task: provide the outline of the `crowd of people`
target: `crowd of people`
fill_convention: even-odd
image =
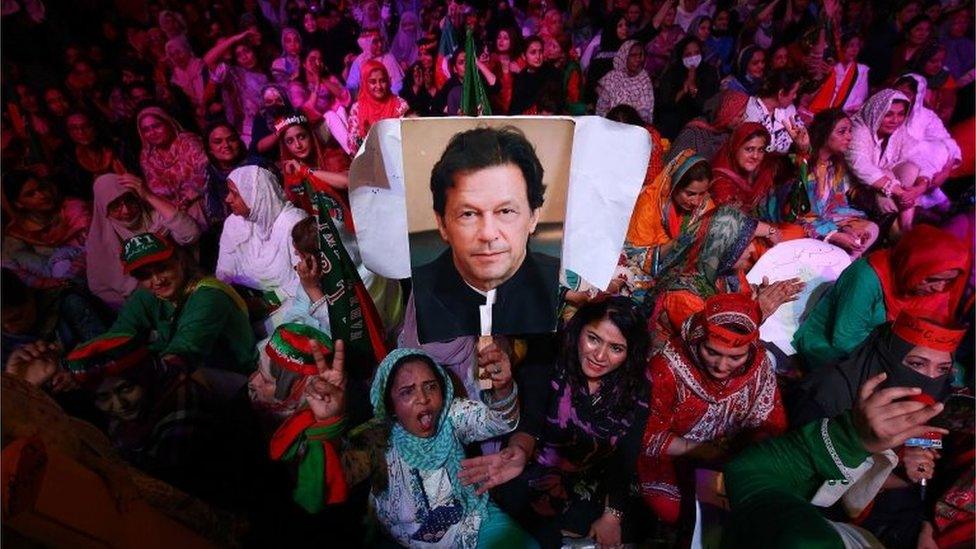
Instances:
[[[2,4],[2,352],[5,380],[42,390],[67,414],[95,424],[126,463],[247,524],[244,529],[194,529],[216,545],[289,545],[322,538],[346,545],[434,547],[688,546],[696,518],[696,469],[724,470],[724,545],[734,547],[965,547],[976,539],[972,417],[946,421],[946,410],[972,415],[973,347],[976,42],[973,4],[948,0],[495,0],[150,0],[142,2],[9,0]],[[375,124],[384,119],[473,115],[469,97],[485,98],[475,111],[494,115],[599,116],[645,129],[651,156],[610,287],[561,288],[556,332],[421,342],[410,282],[385,278],[365,266],[356,233],[372,221],[352,216],[349,167]],[[793,338],[796,355],[775,354],[759,336],[762,324],[805,289],[801,279],[749,282],[745,276],[761,256],[782,242],[811,238],[842,249],[852,261],[826,293],[810,301]],[[525,166],[502,154],[467,173],[502,167],[524,176],[530,210],[537,211]],[[479,133],[479,139],[504,139],[534,153],[515,129]]]

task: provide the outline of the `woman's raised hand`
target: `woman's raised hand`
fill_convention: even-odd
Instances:
[[[326,359],[320,346],[316,341],[312,341],[310,345],[319,373],[309,378],[305,391],[306,400],[316,419],[323,420],[340,415],[344,412],[345,406],[344,344],[343,340],[337,340],[335,344],[334,353],[331,365]]]

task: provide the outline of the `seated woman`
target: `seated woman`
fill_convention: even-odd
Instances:
[[[679,333],[686,319],[703,309],[706,298],[719,293],[741,293],[756,297],[762,310],[762,319],[768,318],[782,304],[793,300],[803,287],[803,283],[796,279],[775,282],[754,287],[745,279],[745,272],[754,261],[755,249],[754,239],[759,234],[769,234],[771,227],[746,216],[736,209],[721,207],[710,212],[694,227],[680,237],[674,248],[660,267],[663,274],[657,281],[653,294],[647,304],[651,312],[651,322],[655,323],[663,336]]]
[[[673,157],[686,149],[692,149],[700,156],[706,159],[712,159],[731,134],[742,122],[743,113],[748,100],[748,95],[737,91],[728,90],[721,93],[716,106],[708,117],[700,117],[690,120],[680,131],[672,142],[665,161],[670,161]]]
[[[141,285],[124,303],[110,332],[135,335],[147,340],[151,333],[156,338],[147,344],[149,349],[169,365],[203,366],[247,375],[256,368],[257,359],[254,336],[248,320],[246,305],[239,295],[229,286],[212,277],[204,276],[198,272],[189,254],[152,233],[141,233],[123,242],[122,249],[123,272],[137,279]]]
[[[152,192],[141,179],[131,174],[120,175],[104,174],[97,179],[94,186],[95,198],[94,207],[95,211],[86,245],[88,261],[87,276],[89,290],[116,311],[139,284],[136,279],[126,274],[117,259],[117,253],[123,242],[140,233],[153,233],[171,239],[181,246],[194,243],[201,234],[199,226],[184,212],[178,210],[174,204]]]
[[[251,375],[248,383],[249,393],[252,404],[275,428],[303,404],[307,382],[319,373],[312,351],[312,346],[316,345],[318,350],[327,360],[331,360],[335,346],[329,335],[309,325],[296,323],[286,323],[277,327],[263,349],[257,370]]]
[[[362,65],[361,85],[357,101],[350,109],[349,120],[349,149],[354,154],[358,151],[373,124],[383,119],[400,118],[409,110],[409,105],[405,100],[391,92],[389,75],[384,64],[376,60],[369,60]]]
[[[348,188],[348,172],[351,160],[336,144],[323,144],[309,126],[308,120],[304,115],[293,114],[275,122],[275,132],[279,136],[280,152],[280,166],[285,178],[284,185],[285,196],[294,204],[309,213],[309,203],[300,195],[304,192],[300,184],[307,179],[317,191],[324,191],[341,198],[339,202],[348,203],[343,193],[336,192]]]
[[[801,81],[799,74],[784,70],[776,70],[767,75],[755,95],[750,98],[746,107],[744,120],[748,122],[757,122],[763,125],[772,137],[767,146],[767,152],[786,153],[790,151],[794,143],[794,135],[798,130],[799,123],[797,117],[795,103]]]
[[[53,183],[45,179],[40,179],[29,173],[16,171],[5,174],[3,178],[3,192],[5,203],[11,210],[12,218],[4,228],[2,252],[3,266],[12,270],[30,287],[40,289],[58,289],[73,283],[84,284],[85,262],[85,245],[91,220],[91,210],[87,203],[77,199],[60,197]]]
[[[704,113],[705,105],[719,90],[719,78],[717,70],[711,65],[702,62],[703,44],[697,37],[690,36],[681,40],[675,47],[668,65],[661,76],[656,95],[658,114],[656,122],[663,136],[672,140],[688,122]]]
[[[756,94],[763,80],[766,64],[766,53],[764,49],[755,45],[751,45],[741,49],[737,58],[734,72],[725,78],[721,84],[721,89],[735,91],[751,96]]]
[[[684,513],[682,501],[693,496],[693,473],[695,464],[713,465],[723,462],[746,446],[760,439],[781,434],[788,427],[774,372],[765,350],[759,341],[760,307],[750,296],[739,294],[719,294],[706,300],[704,309],[691,317],[650,362],[651,402],[638,463],[640,491],[647,505],[663,522],[674,523],[691,517]]]
[[[403,546],[496,547],[534,547],[532,540],[483,493],[460,483],[461,460],[465,457],[463,445],[511,432],[519,420],[518,395],[510,377],[493,376],[491,404],[454,397],[452,382],[440,366],[423,351],[397,348],[383,360],[373,380],[370,397],[378,423],[371,423],[366,432],[380,435],[372,443],[360,428],[346,439],[341,456],[337,456],[344,423],[345,403],[342,395],[346,382],[343,353],[336,352],[330,365],[322,354],[313,351],[319,374],[308,382],[305,395],[308,405],[286,421],[271,441],[271,455],[277,459],[300,460],[296,501],[309,512],[320,511],[326,504],[345,501],[349,485],[372,474],[370,505],[384,532]],[[308,449],[300,456],[297,450],[303,446]],[[369,447],[356,447],[363,439]]]
[[[226,492],[231,472],[222,456],[229,451],[227,437],[220,435],[227,432],[215,422],[216,416],[208,390],[192,376],[157,361],[143,341],[144,334],[111,331],[77,347],[66,356],[67,367],[74,380],[93,401],[96,408],[106,417],[106,433],[116,448],[130,464],[180,489],[210,502],[220,501],[231,503]]]
[[[949,233],[928,225],[920,225],[901,238],[894,248],[879,250],[852,263],[814,307],[794,335],[793,343],[807,370],[813,371],[844,360],[862,343],[877,326],[895,319],[903,309],[937,319],[952,319],[960,303],[966,283],[964,273],[968,273],[973,256],[970,247]]]
[[[58,164],[57,176],[63,181],[65,194],[84,200],[92,200],[92,183],[98,176],[108,173],[124,173],[129,170],[127,165],[135,163],[124,155],[123,147],[104,135],[97,127],[91,114],[81,111],[76,111],[67,115],[65,120],[67,135],[70,141],[62,149]]]
[[[901,77],[894,83],[893,88],[901,92],[909,99],[911,106],[905,123],[905,127],[914,140],[915,158],[921,172],[934,173],[928,189],[918,200],[918,205],[923,208],[936,208],[945,212],[950,206],[949,200],[940,188],[954,169],[961,163],[962,155],[960,147],[947,130],[945,125],[935,112],[927,107],[922,100],[927,94],[927,80],[916,74],[909,73]]]
[[[930,189],[935,171],[930,167],[923,167],[916,149],[917,142],[908,130],[904,123],[910,111],[910,101],[904,94],[896,90],[884,89],[869,98],[860,111],[853,119],[853,132],[852,141],[846,155],[847,161],[852,173],[859,185],[855,190],[854,204],[875,218],[891,217],[898,213],[898,230],[902,233],[909,230],[913,224],[915,203],[919,197]]]
[[[876,328],[865,342],[844,362],[817,371],[803,380],[798,401],[790,407],[791,423],[797,425],[837,416],[853,408],[861,388],[870,379],[882,373],[887,375],[878,388],[905,387],[918,389],[928,402],[945,402],[951,391],[953,354],[966,333],[965,329],[951,329],[903,310],[894,322],[888,322]],[[882,490],[875,498],[867,516],[854,514],[860,525],[871,531],[888,547],[904,546],[918,539],[925,513],[925,498],[920,498],[916,483],[932,479],[939,453],[934,450],[916,446],[897,448],[900,458],[898,466],[892,465],[876,475],[878,483],[884,482]],[[860,505],[855,511],[863,510],[866,505]]]
[[[857,404],[852,411],[833,418],[807,424],[785,435],[748,448],[725,467],[725,485],[732,511],[723,529],[723,545],[732,548],[771,547],[877,547],[882,546],[868,531],[854,524],[827,520],[820,508],[844,499],[855,505],[870,500],[878,488],[860,480],[877,465],[873,456],[902,445],[906,440],[933,432],[943,435],[949,431],[925,424],[943,410],[941,405],[906,404],[903,399],[919,393],[916,388],[904,387],[877,390],[884,378],[880,375],[870,379],[862,386]],[[920,540],[903,540],[906,547],[924,547]]]
[[[142,149],[140,153],[140,164],[148,187],[155,194],[172,202],[180,209],[188,213],[203,228],[207,227],[203,207],[203,199],[208,161],[205,148],[197,135],[183,130],[179,123],[160,107],[148,107],[141,110],[136,118]]]
[[[805,186],[810,206],[809,213],[795,220],[803,228],[805,236],[822,240],[840,247],[849,253],[852,259],[857,259],[875,242],[879,233],[878,226],[866,218],[866,214],[852,207],[847,200],[848,192],[852,187],[844,155],[851,144],[851,119],[840,109],[826,109],[817,114],[809,129],[812,153],[809,167],[800,171],[807,174]]]
[[[479,492],[501,484],[494,494],[503,509],[529,528],[543,547],[558,547],[563,537],[589,537],[601,546],[614,546],[633,541],[642,519],[640,503],[630,496],[640,439],[647,420],[648,383],[644,373],[648,346],[646,325],[637,307],[626,297],[615,297],[583,305],[563,330],[561,354],[554,368],[548,364],[533,364],[520,372],[520,386],[524,405],[518,429],[510,438],[507,447],[498,454],[465,460],[461,477],[465,484],[480,484]]]
[[[742,122],[712,159],[713,179],[710,194],[716,205],[726,205],[735,206],[745,213],[754,213],[760,205],[765,203],[781,171],[785,168],[782,161],[784,157],[767,153],[767,147],[770,142],[770,134],[764,126],[756,122]],[[799,139],[804,139],[805,132],[801,131],[796,134]]]
[[[228,190],[227,201],[232,213],[225,222],[220,241],[216,273],[217,278],[231,284],[237,284],[265,293],[269,301],[281,303],[294,297],[299,288],[299,281],[294,267],[299,260],[292,244],[291,233],[293,227],[306,216],[305,212],[285,201],[281,186],[273,173],[257,166],[246,166],[233,170],[227,180]]]
[[[651,183],[643,187],[636,202],[624,244],[624,255],[626,259],[625,279],[630,295],[639,300],[653,285],[660,273],[661,258],[667,255],[680,235],[699,222],[704,215],[714,207],[708,194],[711,175],[711,168],[708,162],[688,148],[676,156]]]
[[[627,40],[621,46],[614,58],[614,68],[601,79],[597,87],[598,100],[596,106],[596,115],[605,116],[608,111],[619,104],[627,104],[635,108],[646,123],[653,123],[654,101],[654,92],[651,80],[644,68],[644,49],[637,41]]]
[[[538,111],[547,94],[562,87],[563,80],[558,69],[544,57],[544,40],[538,36],[530,36],[525,40],[522,58],[524,62],[522,70],[515,75],[512,82],[511,102],[509,112],[514,115],[527,114],[533,111]]]

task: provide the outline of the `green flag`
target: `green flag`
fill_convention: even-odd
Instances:
[[[487,94],[481,79],[477,64],[477,52],[475,47],[472,29],[467,28],[465,46],[466,60],[461,102],[461,113],[468,116],[491,115],[491,109]]]

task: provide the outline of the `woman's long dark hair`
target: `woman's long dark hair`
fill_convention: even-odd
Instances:
[[[615,296],[606,299],[587,303],[580,307],[576,313],[563,329],[562,346],[559,359],[559,369],[566,372],[569,383],[575,387],[584,387],[587,381],[581,369],[578,347],[583,328],[590,323],[608,319],[619,329],[627,342],[627,356],[621,367],[601,377],[601,391],[614,416],[626,415],[629,408],[633,408],[636,402],[646,399],[646,381],[645,372],[649,342],[646,319],[642,316],[637,305],[627,297]],[[613,388],[606,392],[605,387]]]
[[[812,153],[811,157],[815,162],[821,149],[826,146],[830,136],[836,126],[841,120],[850,118],[841,108],[833,108],[824,110],[816,114],[809,128],[809,132],[811,148]]]

